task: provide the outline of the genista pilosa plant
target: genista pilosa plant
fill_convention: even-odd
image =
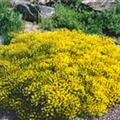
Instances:
[[[100,116],[107,111],[109,107],[120,102],[120,48],[116,46],[111,38],[106,37],[102,37],[102,38],[97,35],[93,35],[91,36],[81,32],[75,31],[70,31],[66,29],[62,29],[54,32],[41,33],[37,32],[16,34],[12,40],[11,44],[7,46],[0,46],[0,103],[1,107],[14,110],[22,120],[29,120],[31,116],[36,120],[41,119],[50,120],[58,117],[62,119],[64,118],[69,120],[78,116],[85,113],[91,116],[96,115]]]

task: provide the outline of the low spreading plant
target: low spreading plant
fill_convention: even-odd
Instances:
[[[50,120],[58,117],[61,119],[71,119],[76,117],[82,114],[87,114],[90,116],[96,115],[100,116],[106,112],[108,108],[120,102],[120,48],[116,46],[111,38],[107,37],[102,37],[102,38],[97,35],[87,35],[79,31],[70,31],[66,29],[62,29],[54,32],[41,33],[37,32],[16,34],[12,40],[11,44],[7,46],[1,45],[0,48],[0,103],[1,107],[8,109],[13,109],[18,115],[22,120],[29,120],[31,116],[33,119]]]

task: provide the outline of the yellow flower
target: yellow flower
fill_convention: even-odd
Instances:
[[[70,31],[66,29],[62,29],[57,31],[45,33],[36,32],[16,34],[12,40],[11,44],[6,46],[2,45],[0,47],[0,103],[1,107],[6,108],[10,108],[16,111],[19,117],[23,120],[30,120],[30,115],[34,115],[34,119],[44,119],[49,120],[54,118],[58,115],[68,119],[73,119],[81,114],[86,112],[90,115],[98,115],[100,116],[106,112],[107,112],[107,108],[115,104],[116,103],[120,103],[120,48],[116,46],[111,38],[107,37],[101,37],[97,35],[87,35],[84,33],[76,31]]]

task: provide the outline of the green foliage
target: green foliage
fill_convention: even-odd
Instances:
[[[0,13],[4,12],[9,6],[9,0],[0,0]]]
[[[115,43],[118,45],[120,45],[120,37],[116,38],[114,38]]]
[[[102,12],[100,11],[95,11],[90,8],[89,7],[82,4],[81,1],[82,0],[78,0],[74,2],[73,2],[71,6],[67,6],[59,4],[55,4],[56,12],[56,14],[49,19],[45,20],[44,21],[42,24],[43,28],[48,29],[61,28],[65,27],[71,29],[79,29],[87,33],[92,34],[96,33],[97,34],[105,34],[111,36],[120,36],[120,14],[119,16],[120,10],[120,2],[117,2],[115,8],[111,10],[107,10]]]
[[[8,0],[0,0],[0,35],[2,35],[4,39],[3,44],[9,44],[10,42],[10,33],[13,32],[17,32],[21,30],[22,30],[23,25],[22,14],[21,16],[18,12],[14,11],[11,7],[10,9],[10,4]]]
[[[102,22],[104,22],[103,26],[105,27],[103,28],[110,32],[113,36],[120,36],[120,2],[117,2],[115,8],[112,10],[105,13],[104,14],[104,19],[106,19]]]
[[[22,23],[23,25],[22,16],[20,14],[11,9],[8,9],[6,10],[2,13],[0,15],[0,36],[1,34],[4,38],[4,44],[9,44],[10,42],[10,32],[17,32],[22,29]]]
[[[72,9],[71,9],[67,6],[63,5],[59,3],[57,3],[54,5],[56,10],[56,14],[54,15],[49,19],[42,19],[42,28],[49,30],[54,30],[54,29],[67,27],[69,29],[77,29],[81,28],[81,27],[77,19],[78,16],[76,11]]]
[[[58,31],[43,33],[37,32],[16,34],[12,40],[11,44],[6,46],[1,44],[0,49],[0,103],[1,107],[8,109],[13,109],[18,115],[22,120],[30,120],[30,116],[35,120],[53,120],[58,117],[62,119],[58,120],[63,120],[63,118],[70,120],[77,117],[82,114],[86,114],[90,116],[96,115],[100,116],[106,112],[107,112],[107,109],[115,104],[120,103],[120,48],[116,46],[111,38],[107,37],[102,37],[102,38],[97,35],[87,35],[84,33],[76,31],[71,31],[64,29]]]
[[[120,35],[120,19],[119,15],[120,11],[120,2],[117,1],[114,9],[103,11],[104,12],[99,11],[95,11],[88,7],[89,6],[85,6],[80,2],[82,1],[76,1],[70,6],[73,8],[77,10],[78,14],[82,14],[81,15],[79,19],[80,22],[84,24],[83,28],[85,28],[82,30],[88,33],[106,34],[110,36],[116,36]]]

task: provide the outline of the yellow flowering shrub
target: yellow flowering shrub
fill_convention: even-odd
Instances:
[[[105,37],[100,37],[97,35],[87,35],[84,33],[76,31],[70,31],[66,29],[62,29],[54,32],[42,33],[37,32],[25,33],[16,34],[12,40],[11,44],[7,46],[1,45],[0,48],[0,105],[4,108],[9,109],[13,109],[19,116],[23,120],[29,120],[32,116],[34,120],[43,119],[48,120],[56,118],[56,117],[70,119],[74,118],[82,114],[86,113],[91,116],[96,115],[100,116],[107,111],[108,108],[113,105],[120,102],[120,48],[116,46],[111,38]]]

